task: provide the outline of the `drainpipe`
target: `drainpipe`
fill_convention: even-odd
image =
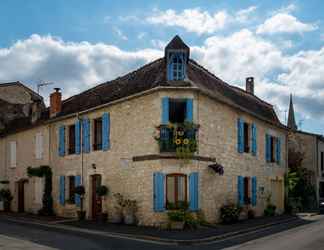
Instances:
[[[84,158],[83,153],[83,140],[82,121],[82,117],[80,120],[80,115],[78,112],[76,116],[77,118],[77,119],[80,123],[80,146],[81,162],[81,185],[83,185],[84,181],[84,161],[83,156]]]

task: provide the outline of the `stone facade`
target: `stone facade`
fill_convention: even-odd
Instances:
[[[66,118],[61,118],[48,124],[4,137],[0,141],[1,155],[7,156],[1,163],[1,169],[6,171],[4,175],[10,180],[10,188],[14,194],[13,209],[17,211],[17,180],[27,178],[26,167],[31,166],[50,165],[53,170],[53,187],[54,209],[57,214],[63,216],[75,216],[76,206],[69,204],[62,206],[59,202],[59,176],[72,176],[81,175],[86,191],[84,204],[87,215],[91,219],[92,208],[91,204],[92,198],[91,176],[97,174],[101,175],[103,185],[109,186],[110,194],[105,202],[111,219],[114,215],[114,201],[111,194],[120,193],[128,198],[137,200],[139,209],[137,215],[141,225],[156,225],[166,220],[166,212],[156,213],[153,209],[153,176],[154,172],[189,174],[193,172],[199,172],[199,207],[209,222],[217,222],[219,218],[219,208],[224,204],[230,202],[237,202],[237,176],[257,176],[257,206],[253,207],[257,215],[262,215],[266,202],[266,197],[269,193],[273,194],[272,200],[278,208],[279,213],[283,212],[284,196],[283,179],[287,166],[287,156],[286,131],[219,102],[193,89],[186,90],[180,89],[169,90],[162,88],[156,91],[90,111],[78,114],[79,119],[86,118],[92,120],[101,116],[105,111],[110,113],[110,149],[106,151],[93,151],[89,153],[66,155],[62,158],[58,154],[58,128],[62,125],[68,126],[75,123],[77,118],[76,114]],[[207,167],[211,162],[193,160],[187,164],[183,164],[183,160],[171,159],[163,159],[139,161],[133,161],[133,157],[154,154],[159,154],[159,147],[153,136],[157,126],[161,124],[161,101],[164,96],[175,98],[193,98],[193,119],[195,123],[200,125],[198,135],[198,155],[208,157],[214,157],[218,163],[224,166],[224,175],[220,176]],[[258,129],[257,136],[257,155],[253,156],[249,153],[237,153],[237,121],[239,117],[250,123],[255,123]],[[280,165],[273,163],[265,163],[265,132],[281,138],[282,144],[281,161]],[[35,182],[32,178],[25,185],[25,210],[30,211],[37,211],[40,205],[33,202],[35,194]],[[10,141],[17,141],[17,168],[9,168],[9,152],[3,152]],[[35,160],[35,134],[41,131],[44,136],[44,151],[42,160]],[[93,125],[91,121],[91,131],[93,131]],[[91,146],[93,140],[91,132]]]

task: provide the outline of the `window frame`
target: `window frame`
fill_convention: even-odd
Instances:
[[[270,135],[270,161],[271,163],[275,163],[276,161],[276,146],[277,142],[276,144],[277,138],[274,136]]]
[[[169,65],[168,70],[170,71],[168,75],[169,75],[169,79],[167,80],[180,81],[185,79],[185,66],[184,57],[182,53],[175,53],[177,52],[170,54]]]
[[[252,196],[251,191],[252,193],[251,182],[252,178],[248,177],[243,177],[243,189],[244,187],[243,194],[243,201],[245,205],[247,205],[251,204],[251,200]]]
[[[184,177],[184,187],[185,185],[184,191],[184,195],[185,197],[183,202],[188,202],[188,177],[186,174],[178,173],[173,173],[169,174],[166,174],[165,178],[166,186],[166,196],[165,194],[166,200],[165,199],[166,204],[165,205],[166,209],[170,209],[169,204],[172,204],[168,202],[168,179],[171,178],[175,178],[174,181],[174,186],[175,184],[174,191],[174,198],[175,202],[174,203],[175,207],[171,209],[178,209],[180,208],[178,202],[179,202],[178,199],[178,177]]]
[[[102,117],[98,117],[98,118],[93,119],[93,150],[95,151],[99,151],[103,149],[103,143],[102,139],[103,136],[102,131],[103,125],[103,121]],[[97,135],[98,131],[97,122],[98,124],[100,120],[101,124],[101,126],[99,130],[100,130],[100,135],[98,138]],[[101,144],[97,141],[100,137]]]
[[[77,154],[76,153],[76,141],[75,143],[76,137],[76,128],[75,124],[72,124],[68,126],[68,150],[67,150],[69,155]],[[72,133],[70,132],[74,131],[74,135],[72,139]]]

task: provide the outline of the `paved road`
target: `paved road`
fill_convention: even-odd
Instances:
[[[84,250],[111,250],[129,249],[134,250],[140,249],[143,250],[157,250],[164,249],[168,250],[179,249],[193,250],[222,249],[238,245],[236,248],[229,249],[266,249],[279,249],[278,246],[284,246],[281,248],[287,250],[292,249],[296,250],[301,249],[310,249],[315,250],[320,249],[324,249],[323,235],[324,225],[324,220],[299,227],[301,222],[292,222],[285,225],[278,225],[272,228],[266,229],[253,233],[217,242],[201,245],[181,246],[156,244],[151,242],[138,241],[122,239],[76,232],[68,232],[56,229],[48,228],[41,226],[21,224],[0,219],[0,245],[0,249],[20,250],[22,245],[30,246],[30,244],[36,244],[34,249],[49,249],[48,247],[56,249],[69,250],[73,249]],[[274,235],[270,237],[251,242],[247,244],[239,245],[239,244],[276,233],[281,231],[283,232],[278,235]],[[10,248],[8,244],[12,244],[17,243],[16,248]],[[304,246],[307,248],[297,248],[293,245]],[[290,228],[295,228],[291,231],[283,231]],[[294,248],[287,247],[290,243]],[[11,238],[19,240],[12,242]],[[298,243],[301,239],[302,243]],[[28,250],[27,246],[24,250]]]
[[[281,250],[324,250],[324,220],[320,218],[320,220],[309,225],[303,226],[280,233],[265,237],[232,247],[225,249],[228,250],[274,250],[272,249]]]

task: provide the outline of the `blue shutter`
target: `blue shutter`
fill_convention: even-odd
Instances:
[[[83,139],[82,137],[83,152],[85,153],[89,153],[90,151],[90,120],[87,118],[86,118],[82,120],[82,133]]]
[[[238,191],[237,189],[238,193],[238,202],[240,206],[244,205],[244,183],[243,179],[245,179],[241,176],[238,176],[238,181],[237,185]]]
[[[276,160],[277,164],[280,164],[281,156],[281,139],[279,138],[277,138],[276,149]]]
[[[252,131],[252,155],[256,156],[257,152],[257,129],[255,124],[253,123],[251,127]]]
[[[80,120],[77,120],[75,124],[75,152],[76,154],[80,154],[81,152],[81,124]]]
[[[75,194],[75,202],[76,206],[80,207],[81,205],[81,200],[80,195],[76,194]],[[82,176],[78,175],[76,176],[75,177],[75,187],[80,186],[81,184],[81,177]]]
[[[266,162],[270,162],[271,160],[271,136],[267,134],[266,133],[265,141],[266,139],[265,144],[265,154]]]
[[[108,113],[104,113],[102,117],[102,147],[104,151],[108,151],[106,150],[110,149],[110,114]]]
[[[153,175],[153,208],[155,212],[162,212],[165,210],[164,201],[164,174],[159,172],[155,172]]]
[[[62,205],[66,204],[65,203],[65,176],[60,176],[59,183],[59,203]]]
[[[186,121],[191,122],[193,122],[193,99],[186,99]]]
[[[161,124],[166,125],[169,123],[169,98],[167,97],[163,97],[162,100],[162,111],[161,120]]]
[[[256,206],[257,202],[257,181],[256,176],[253,176],[252,179],[252,198],[251,200],[252,206]]]
[[[61,157],[65,155],[65,126],[60,126],[59,129],[59,156],[61,156]]]
[[[243,135],[244,131],[244,123],[242,119],[240,118],[238,118],[237,123],[237,145],[238,151],[239,153],[243,153],[244,149],[244,139]]]
[[[189,209],[192,211],[197,211],[199,208],[199,199],[198,194],[199,196],[199,190],[198,183],[199,177],[198,172],[194,172],[189,175]]]

